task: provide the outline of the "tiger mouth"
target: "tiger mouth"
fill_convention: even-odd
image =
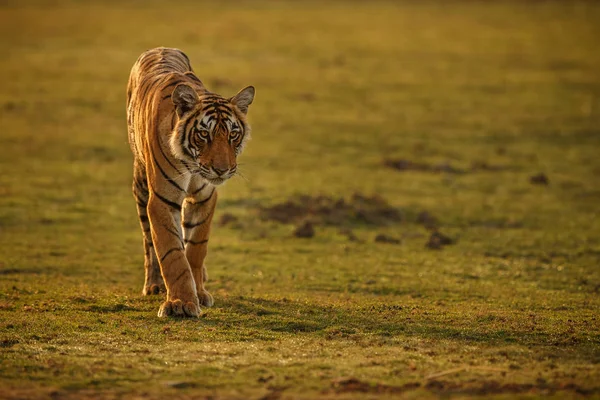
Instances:
[[[199,170],[197,172],[200,176],[211,184],[215,186],[217,186],[222,184],[230,178],[231,178],[232,174],[227,174],[223,176],[216,176],[213,174],[207,174],[203,171]]]
[[[205,177],[206,180],[213,185],[216,186],[223,184],[227,179],[221,178],[207,178]]]

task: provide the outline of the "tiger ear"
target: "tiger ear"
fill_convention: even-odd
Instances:
[[[172,93],[171,97],[172,101],[176,108],[177,115],[180,117],[186,112],[194,108],[199,101],[199,97],[195,90],[191,86],[182,83],[176,86]]]
[[[248,110],[248,106],[252,103],[255,93],[255,88],[252,86],[248,86],[238,92],[235,96],[229,99],[230,102],[238,107],[242,113],[247,114]]]

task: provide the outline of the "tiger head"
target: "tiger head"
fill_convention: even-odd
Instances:
[[[250,138],[250,128],[245,117],[254,98],[255,90],[253,86],[249,86],[243,89],[234,96],[228,99],[209,92],[198,92],[188,84],[182,83],[175,87],[171,96],[178,118],[176,125],[170,139],[171,152],[191,170],[201,176],[213,185],[219,185],[236,174],[237,168],[237,157],[242,151],[245,144]]]

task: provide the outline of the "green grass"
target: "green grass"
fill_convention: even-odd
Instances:
[[[0,5],[0,74],[4,77],[0,95],[0,398],[324,398],[549,397],[553,398],[600,397],[600,51],[600,4],[574,1],[416,2],[179,2],[7,2]],[[140,53],[153,46],[178,46],[188,54],[197,73],[209,88],[227,96],[252,83],[258,92],[249,113],[254,135],[241,159],[244,176],[222,187],[208,258],[209,288],[217,303],[196,320],[160,319],[155,316],[162,299],[141,296],[143,277],[142,241],[130,188],[132,159],[126,139],[125,88],[130,68]],[[403,222],[378,226],[344,223],[359,239],[351,242],[336,226],[315,225],[316,235],[308,240],[294,237],[295,226],[261,219],[259,206],[272,206],[303,195],[350,199],[354,193],[380,196],[403,214]],[[440,231],[457,241],[437,251],[424,246],[430,233],[417,219],[425,211],[437,218]],[[393,170],[383,162],[397,159],[462,169],[465,173]],[[373,238],[382,233],[402,240],[401,244],[376,243]],[[543,172],[550,185],[531,185],[529,177]],[[217,223],[225,213],[238,217],[237,223]]]

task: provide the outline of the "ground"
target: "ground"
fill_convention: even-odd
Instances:
[[[243,2],[148,2],[8,1],[0,6],[2,88],[0,92],[0,398],[122,398],[305,399],[481,397],[515,398],[600,398],[600,75],[600,5],[594,2],[565,1]],[[198,75],[210,89],[229,97],[246,85],[255,85],[257,93],[249,114],[254,136],[240,160],[242,176],[222,186],[208,257],[209,287],[217,302],[198,319],[158,319],[159,296],[142,297],[143,273],[142,241],[131,191],[132,160],[126,139],[125,90],[129,70],[141,52],[155,46],[179,47],[188,54]]]

